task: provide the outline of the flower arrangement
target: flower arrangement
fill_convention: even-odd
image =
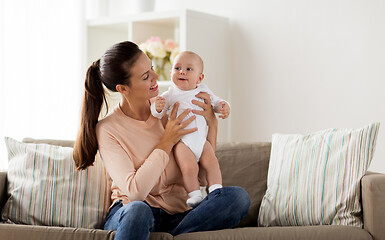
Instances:
[[[139,48],[150,58],[153,63],[154,68],[155,72],[159,75],[159,80],[169,80],[169,74],[174,59],[179,52],[179,47],[174,40],[170,39],[163,40],[159,37],[150,37],[149,39],[139,45]]]

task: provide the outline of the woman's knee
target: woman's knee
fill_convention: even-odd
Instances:
[[[148,220],[153,221],[153,216],[151,208],[145,202],[139,201],[134,201],[127,204],[122,207],[122,211],[120,215],[120,219],[126,219],[124,220],[131,219],[137,221]]]
[[[103,228],[106,230],[119,230],[119,227],[125,229],[129,232],[134,228],[138,226],[142,226],[148,229],[152,227],[154,223],[154,217],[151,209],[146,203],[138,201],[134,201],[124,205],[120,203],[120,207],[116,210],[115,208],[119,206],[119,204],[112,209],[115,212],[110,212],[108,219],[107,219]],[[124,229],[119,231],[125,231]]]
[[[239,212],[243,217],[247,215],[250,205],[250,198],[247,192],[242,187],[236,186],[230,186],[232,187],[227,187],[223,188],[223,191],[225,191],[225,195],[230,199],[228,200],[232,202],[231,206],[234,206],[234,211],[239,211]]]

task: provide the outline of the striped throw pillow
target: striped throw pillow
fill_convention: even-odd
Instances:
[[[268,174],[267,189],[261,203],[258,222],[260,226],[285,226],[308,225],[345,225],[362,227],[359,182],[369,166],[375,150],[376,139],[380,123],[374,123],[359,129],[330,129],[313,133],[308,135],[286,135],[274,134],[272,138],[272,146]]]
[[[45,144],[22,143],[6,136],[5,141],[8,152],[9,159],[8,176],[8,192],[10,196],[2,212],[2,218],[17,223],[36,225],[55,226],[83,228],[99,228],[103,225],[104,218],[109,206],[109,194],[107,190],[107,180],[105,170],[101,160],[97,158],[94,165],[83,171],[77,171],[72,156],[73,149],[68,147],[63,147]]]

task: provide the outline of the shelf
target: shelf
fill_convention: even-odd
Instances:
[[[171,26],[179,18],[181,14],[179,11],[163,11],[159,12],[143,13],[133,15],[129,15],[116,17],[107,17],[91,19],[87,20],[87,27],[108,27],[121,26],[126,25],[130,22],[151,22],[160,25],[167,25]]]
[[[113,28],[111,29],[121,30],[127,27],[128,27],[129,19],[130,18],[124,17],[121,17],[117,18],[100,18],[89,20],[87,22],[87,27],[107,28]]]
[[[144,22],[153,24],[159,26],[166,27],[172,27],[178,24],[181,17],[187,16],[199,18],[203,20],[212,21],[219,21],[228,22],[227,18],[213,15],[205,13],[201,13],[193,10],[184,9],[182,10],[173,10],[167,11],[149,12],[141,13],[133,15],[128,15],[116,17],[106,17],[90,19],[86,22],[87,27],[102,28],[114,30],[122,30],[126,31],[129,24],[129,22]]]

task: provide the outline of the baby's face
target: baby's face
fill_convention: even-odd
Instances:
[[[202,69],[202,65],[199,58],[193,54],[185,53],[181,53],[175,58],[172,70],[171,71],[171,76],[172,80],[176,86],[182,90],[186,91],[195,89],[200,82],[201,82],[203,78]]]

